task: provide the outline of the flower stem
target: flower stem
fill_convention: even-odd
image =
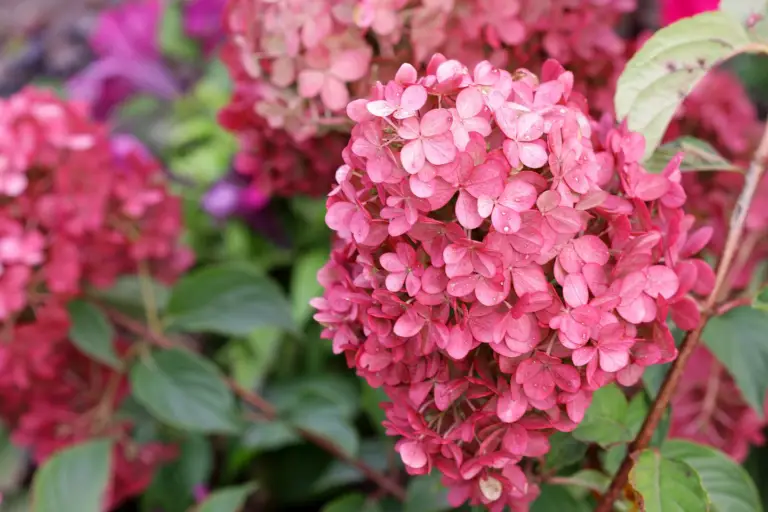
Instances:
[[[766,170],[766,161],[768,157],[768,128],[767,126],[745,177],[745,183],[731,216],[729,229],[722,257],[718,265],[714,287],[704,304],[701,320],[698,327],[687,334],[680,348],[679,354],[669,371],[655,400],[651,409],[634,441],[629,445],[626,456],[608,488],[594,512],[611,512],[614,501],[618,499],[628,480],[634,461],[648,445],[673,395],[687,362],[697,346],[707,323],[717,312],[717,302],[719,297],[727,296],[729,287],[726,283],[740,245],[748,212],[758,185]]]

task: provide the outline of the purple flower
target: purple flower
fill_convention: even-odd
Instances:
[[[223,26],[223,11],[227,0],[190,0],[184,7],[184,29],[188,37],[198,40],[201,44],[203,51],[207,54],[211,52],[222,38],[224,33]]]

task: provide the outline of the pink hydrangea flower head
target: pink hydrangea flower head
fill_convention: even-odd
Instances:
[[[687,366],[680,385],[672,401],[672,416],[670,430],[670,437],[688,439],[692,441],[712,446],[723,451],[738,461],[743,462],[747,455],[751,446],[763,444],[765,440],[762,432],[765,422],[760,420],[756,413],[746,402],[731,376],[705,347],[697,349]]]
[[[604,130],[573,100],[574,76],[555,62],[547,62],[542,79],[524,68],[510,73],[485,61],[471,68],[437,54],[422,76],[405,64],[397,74],[409,78],[376,85],[370,98],[352,102],[347,110],[355,123],[333,191],[328,196],[326,221],[339,239],[330,261],[317,275],[326,292],[312,302],[326,339],[371,386],[382,387],[392,400],[385,405],[387,433],[399,438],[396,448],[411,475],[440,470],[454,506],[466,501],[499,512],[506,506],[523,511],[537,495],[540,478],[522,459],[546,454],[551,432],[575,430],[589,405],[593,391],[609,383],[636,384],[646,366],[675,359],[676,349],[665,319],[706,293],[706,265],[693,257],[707,234],[689,233],[691,218],[682,212],[679,157],[660,175],[647,174],[639,162],[645,145],[641,136],[621,127]]]
[[[43,462],[60,449],[104,435],[116,439],[112,477],[105,510],[111,510],[130,497],[142,492],[150,483],[156,466],[174,456],[174,448],[157,443],[140,444],[131,439],[132,423],[123,419],[98,417],[93,410],[119,405],[129,392],[126,377],[85,357],[68,338],[69,324],[66,302],[81,297],[87,288],[107,288],[120,276],[137,273],[141,269],[160,281],[171,282],[191,264],[191,253],[177,243],[182,228],[180,200],[170,195],[162,168],[135,139],[111,136],[105,127],[89,119],[84,105],[63,101],[50,92],[30,87],[0,102],[0,285],[0,329],[5,335],[0,347],[0,420],[9,427],[15,443],[27,447],[37,463]],[[117,382],[113,405],[102,402],[105,382]]]

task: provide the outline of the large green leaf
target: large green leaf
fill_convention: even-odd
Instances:
[[[145,295],[151,296],[156,308],[161,311],[166,307],[169,296],[169,289],[164,285],[148,277],[141,277],[137,275],[121,276],[109,289],[91,291],[90,295],[98,298],[100,302],[108,304],[114,308],[133,316],[144,316],[145,306]]]
[[[334,460],[313,485],[313,489],[319,493],[332,489],[356,483],[363,483],[366,479],[365,475],[358,469],[339,460]],[[386,472],[388,465],[388,461],[393,453],[392,443],[382,439],[366,440],[361,444],[358,459],[364,462],[367,466],[379,471]]]
[[[629,475],[630,482],[642,499],[641,509],[645,512],[669,512],[673,511],[688,512],[704,512],[710,510],[710,503],[699,476],[691,466],[679,460],[672,460],[665,457],[656,449],[648,449],[641,453]]]
[[[247,498],[257,487],[253,484],[246,484],[244,485],[220,489],[212,493],[197,507],[196,512],[239,512],[242,510]]]
[[[664,457],[685,462],[695,470],[701,479],[702,484],[713,506],[713,512],[762,512],[762,507],[759,495],[754,483],[747,472],[731,458],[710,447],[682,440],[669,440],[663,446],[661,451]]]
[[[407,489],[407,495],[402,512],[440,512],[452,508],[447,500],[448,491],[440,482],[441,477],[438,471],[433,471],[430,475],[414,477],[409,482]]]
[[[293,315],[294,319],[298,325],[303,324],[311,315],[313,310],[309,304],[309,300],[322,294],[323,289],[317,281],[317,272],[328,260],[328,252],[325,250],[317,250],[303,255],[299,257],[295,264],[291,280],[291,296],[293,304]]]
[[[356,492],[341,496],[328,503],[322,508],[320,512],[378,512],[380,509],[377,503],[368,499],[363,493]]]
[[[111,473],[112,441],[101,439],[77,445],[59,452],[45,462],[35,475],[32,486],[32,512],[102,512],[105,496]]]
[[[233,395],[217,368],[210,362],[187,350],[174,349],[158,352],[134,365],[130,372],[130,376],[134,397],[156,417],[167,424],[192,431],[207,432],[232,432],[238,429]]]
[[[113,327],[106,315],[97,307],[87,302],[76,300],[67,304],[71,320],[69,335],[76,347],[85,354],[100,362],[104,363],[116,369],[121,368],[121,362],[116,353],[113,343],[115,332]]]
[[[743,172],[743,170],[726,159],[709,143],[693,137],[685,136],[659,147],[648,160],[644,161],[644,167],[651,173],[661,173],[671,159],[680,152],[684,152],[684,157],[680,165],[680,170],[684,172],[697,171],[730,171]]]
[[[241,386],[248,389],[260,388],[268,373],[276,361],[279,350],[284,338],[282,329],[272,327],[263,327],[257,329],[242,339],[232,340],[223,347],[221,354],[222,360],[229,368],[231,377]]]
[[[172,291],[167,310],[168,321],[173,329],[188,331],[204,331],[232,335],[247,335],[257,328],[265,326],[273,326],[292,329],[294,326],[291,315],[291,307],[278,285],[255,269],[245,265],[236,265],[208,267],[182,278]]]
[[[571,433],[559,432],[555,432],[549,439],[550,449],[545,458],[545,469],[559,469],[581,461],[584,459],[588,446],[584,443],[576,439]]]
[[[353,424],[347,419],[339,415],[337,408],[324,404],[317,404],[309,402],[291,412],[285,420],[291,425],[313,433],[333,444],[344,453],[352,457],[356,457],[360,444],[359,435]]]
[[[595,442],[604,447],[617,443],[628,442],[632,439],[632,434],[627,424],[628,403],[623,393],[614,383],[599,389],[594,393],[592,402],[586,413],[582,422],[572,434],[576,439],[587,442]]]
[[[247,448],[260,451],[275,450],[294,444],[299,443],[301,439],[292,427],[282,421],[276,420],[267,422],[255,423],[250,423],[246,428],[242,436],[241,441],[242,445]]]
[[[629,128],[644,135],[646,139],[645,159],[652,154],[661,140],[671,119],[684,98],[707,71],[748,44],[750,39],[740,23],[727,14],[719,12],[706,12],[690,18],[685,18],[656,32],[629,61],[618,81],[615,99],[615,108],[619,119],[628,118]]]
[[[737,307],[720,316],[713,318],[708,322],[702,336],[707,346],[733,377],[747,402],[762,416],[764,400],[768,389],[768,322],[768,312],[750,307]]]

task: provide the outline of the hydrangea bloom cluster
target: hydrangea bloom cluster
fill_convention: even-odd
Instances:
[[[721,71],[709,74],[687,99],[680,111],[676,120],[670,127],[667,138],[672,139],[682,135],[691,135],[711,143],[721,154],[743,168],[747,167],[763,129],[763,124],[758,118],[757,112],[740,82],[728,72]],[[689,210],[697,216],[701,222],[713,228],[713,236],[709,249],[717,255],[723,251],[729,220],[744,181],[742,173],[726,172],[710,173],[686,173],[682,182],[689,197]],[[738,290],[748,283],[756,264],[768,257],[768,246],[765,235],[768,230],[768,179],[764,178],[753,201],[746,226],[745,245],[745,256],[750,256],[744,261],[739,261],[740,265],[734,284]]]
[[[715,447],[741,462],[747,457],[751,445],[759,445],[764,443],[765,439],[762,432],[765,424],[751,407],[747,405],[733,379],[705,347],[701,347],[691,356],[672,402],[672,414],[670,430],[670,437],[679,437]]]
[[[541,79],[523,68],[511,74],[483,60],[471,71],[458,62],[436,54],[420,78],[412,65],[402,65],[391,82],[376,85],[370,98],[352,101],[346,111],[356,123],[329,200],[326,221],[339,237],[339,244],[318,276],[325,296],[313,301],[324,335],[371,386],[383,386],[392,401],[385,404],[388,434],[401,437],[396,446],[408,471],[414,475],[440,470],[454,505],[468,500],[498,512],[505,506],[524,511],[537,494],[536,478],[520,460],[545,454],[552,431],[572,431],[582,419],[595,390],[614,380],[626,386],[637,382],[646,366],[675,359],[676,349],[665,319],[670,312],[688,326],[698,320],[698,305],[690,295],[709,292],[715,277],[710,267],[693,256],[708,242],[709,230],[689,231],[694,220],[680,210],[686,196],[680,184],[679,155],[658,175],[647,174],[639,163],[644,147],[643,136],[590,121],[575,96],[573,75],[553,60],[544,64]]]
[[[234,89],[230,103],[219,114],[219,124],[237,136],[240,148],[234,163],[235,170],[249,182],[250,193],[265,197],[272,195],[289,196],[296,194],[321,195],[326,193],[341,160],[339,156],[348,138],[337,132],[298,141],[282,129],[270,127],[266,119],[255,112],[254,107],[260,97],[256,86],[249,80],[233,47],[223,48],[222,57],[233,75]]]
[[[67,338],[68,326],[66,302],[81,295],[88,287],[108,287],[118,276],[143,270],[156,278],[170,282],[191,262],[191,254],[177,245],[182,223],[179,200],[169,195],[161,168],[133,138],[110,138],[106,128],[92,122],[82,106],[62,101],[48,91],[29,88],[0,103],[0,339],[0,413],[19,443],[30,447],[39,462],[61,447],[103,433],[128,436],[129,424],[111,424],[99,411],[112,409],[112,398],[106,404],[99,401],[107,382],[117,375],[79,355]],[[151,479],[151,467],[168,454],[161,446],[137,447],[125,440],[119,443],[114,470],[115,483],[112,498],[115,502],[142,489]],[[114,390],[115,404],[125,394]]]
[[[111,480],[102,510],[114,510],[125,500],[144,491],[151,482],[156,468],[176,456],[176,447],[156,442],[139,443],[132,437],[134,426],[129,419],[117,416],[115,412],[128,395],[129,385],[125,376],[82,355],[67,338],[69,324],[66,309],[52,302],[35,309],[37,320],[8,327],[4,336],[10,336],[10,341],[4,339],[0,351],[0,416],[12,429],[12,439],[15,444],[29,448],[33,461],[40,464],[61,449],[96,438],[111,437],[114,441]]]
[[[278,139],[289,137],[299,141],[325,136],[329,130],[349,131],[349,124],[343,112],[350,100],[364,96],[375,81],[392,79],[400,62],[414,62],[419,67],[425,66],[430,55],[438,51],[472,65],[487,58],[497,65],[523,65],[537,70],[549,56],[578,69],[581,76],[588,77],[578,87],[590,96],[594,93],[605,99],[604,91],[624,61],[624,41],[612,30],[621,15],[635,9],[635,0],[559,0],[544,2],[536,0],[323,0],[304,1],[230,0],[227,18],[228,28],[239,62],[232,75],[253,92],[248,95],[235,95],[234,103],[245,101],[248,114],[240,114],[241,126],[225,125],[232,131],[245,130],[252,134],[265,132],[266,126],[286,131]],[[261,165],[280,170],[282,165],[270,161],[276,157],[261,145],[243,146],[245,151],[262,161]],[[267,131],[263,138],[273,140],[275,131]],[[254,111],[265,121],[258,121],[249,114]],[[294,181],[295,177],[286,172],[285,180]]]

